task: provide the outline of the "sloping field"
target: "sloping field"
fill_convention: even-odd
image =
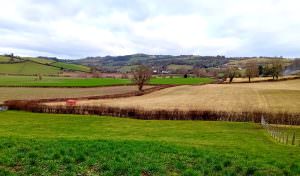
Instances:
[[[28,75],[39,74],[50,75],[57,74],[62,71],[61,69],[69,70],[74,71],[89,72],[90,68],[86,66],[81,65],[58,62],[49,59],[41,58],[29,57],[15,58],[13,63],[6,63],[10,61],[10,58],[5,56],[0,56],[0,73],[5,74],[13,74]],[[19,62],[21,63],[16,63]]]
[[[265,58],[249,58],[251,59],[235,60],[231,61],[230,60],[229,65],[244,65],[248,62],[254,61],[258,63],[259,64],[263,64],[261,65],[267,64],[273,61],[271,60],[273,59]],[[292,60],[290,59],[285,59],[281,58],[283,59],[279,59],[283,65],[287,65],[291,64]]]
[[[20,100],[27,99],[25,100],[38,99],[59,98],[83,97],[90,96],[96,96],[109,95],[126,93],[130,92],[137,91],[137,87],[135,86],[114,86],[112,87],[108,87],[86,88],[33,88],[11,87],[0,87],[0,104],[7,100],[22,99]],[[153,86],[145,86],[145,88],[149,88]]]
[[[69,70],[78,71],[89,72],[90,70],[90,68],[86,66],[74,64],[65,63],[61,62],[55,62],[50,64],[57,67],[59,67]]]
[[[41,74],[54,75],[59,73],[60,71],[60,69],[55,67],[44,65],[36,63],[30,61],[26,61],[26,62],[15,63],[11,64],[0,64],[0,73],[7,74],[19,74],[26,75]]]
[[[48,59],[41,58],[27,57],[22,58],[28,60],[29,60],[43,64],[49,64],[55,62],[55,61]]]
[[[95,100],[83,101],[78,103],[82,105],[107,105],[117,107],[132,107],[146,109],[176,109],[187,110],[196,109],[201,110],[232,111],[236,112],[257,110],[258,111],[277,112],[282,111],[289,112],[300,113],[300,80],[291,80],[289,81],[256,83],[247,84],[245,83],[239,84],[212,84],[200,86],[180,86],[166,89],[142,96],[118,99]]]

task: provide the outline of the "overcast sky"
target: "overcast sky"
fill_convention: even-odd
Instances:
[[[295,57],[300,56],[300,0],[295,0],[0,0],[0,53],[13,53],[17,55],[38,56],[55,56],[66,59],[70,58],[74,59],[89,56],[122,55],[137,53],[156,54],[169,54],[176,55],[187,54],[210,55],[243,56],[280,56]]]

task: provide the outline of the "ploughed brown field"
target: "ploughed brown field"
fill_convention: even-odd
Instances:
[[[187,110],[208,110],[236,112],[245,111],[256,111],[279,112],[283,111],[285,112],[300,113],[300,79],[294,80],[274,82],[251,83],[221,84],[211,84],[199,86],[179,86],[166,89],[149,94],[141,96],[113,99],[93,100],[79,101],[77,105],[89,105],[93,106],[98,105],[104,105],[116,107],[134,107],[148,110],[157,109],[163,109],[170,110],[174,109]],[[66,102],[57,102],[55,103],[50,103],[50,105],[64,105]]]
[[[88,88],[31,88],[19,87],[21,88],[15,87],[0,87],[0,103],[2,103],[7,100],[13,100],[17,99],[20,100],[27,99],[25,100],[37,99],[58,98],[70,98],[77,97],[96,96],[109,95],[126,93],[130,92],[137,91],[137,86],[114,86],[110,87],[106,87]],[[145,86],[145,88],[149,88],[154,86]]]

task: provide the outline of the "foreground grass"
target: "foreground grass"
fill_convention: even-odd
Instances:
[[[212,83],[214,80],[210,78],[189,78],[176,77],[172,78],[152,78],[149,83],[152,84],[163,84],[180,85],[195,85],[199,84]]]
[[[127,79],[107,78],[81,78],[59,77],[43,77],[42,80],[37,80],[36,81],[37,77],[31,76],[0,76],[0,86],[22,86],[43,87],[92,87],[101,86],[120,85],[131,84],[131,81]]]
[[[143,174],[156,175],[295,175],[300,174],[300,147],[282,145],[275,143],[259,125],[247,123],[188,121],[147,121],[107,117],[89,116],[38,114],[10,111],[0,113],[0,175],[10,174],[23,175],[124,175],[139,175]]]

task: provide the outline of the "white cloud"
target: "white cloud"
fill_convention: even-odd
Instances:
[[[187,54],[244,56],[261,55],[276,56],[274,55],[300,56],[300,32],[299,10],[300,2],[295,0],[239,0],[226,0],[222,1],[216,0],[167,0],[163,1],[157,0],[148,1],[144,0],[131,0],[127,1],[117,0],[105,0],[101,1],[91,0],[86,1],[72,0],[59,1],[25,0],[0,0],[0,53],[14,52],[21,55],[48,55],[69,58],[76,58],[99,55],[120,55],[138,53],[161,54]]]

